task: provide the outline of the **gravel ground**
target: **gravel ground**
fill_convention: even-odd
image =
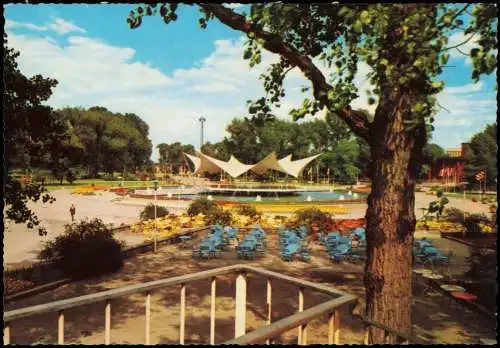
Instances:
[[[277,234],[268,234],[268,252],[266,256],[252,261],[237,260],[234,249],[223,252],[220,259],[201,260],[192,258],[190,249],[180,249],[178,244],[161,246],[156,254],[148,253],[127,259],[123,268],[114,274],[68,284],[51,291],[7,304],[5,310],[10,310],[170,277],[187,274],[238,263],[243,263],[337,288],[363,298],[364,294],[363,277],[363,265],[344,262],[331,264],[323,247],[315,243],[311,244],[311,262],[283,262],[279,257]],[[453,304],[442,296],[423,296],[420,284],[414,282],[413,335],[425,344],[476,344],[480,337],[495,337],[492,323],[462,306]],[[111,344],[140,344],[144,342],[144,294],[139,293],[112,300],[111,311]],[[153,291],[151,298],[151,344],[177,344],[179,335],[179,286],[173,286]],[[209,342],[210,302],[210,279],[205,279],[186,285],[186,344],[201,344]],[[104,340],[104,303],[100,302],[92,305],[78,307],[65,311],[65,342],[72,344],[102,344]],[[11,326],[12,344],[31,344],[35,343],[54,344],[57,340],[57,316],[53,313],[14,321]],[[234,313],[235,275],[217,277],[216,324],[215,343],[219,344],[234,337]],[[247,332],[265,324],[266,312],[266,284],[264,278],[250,275],[247,285]],[[297,310],[297,287],[283,282],[272,281],[272,304],[273,322],[292,314]],[[340,316],[340,343],[361,344],[363,335],[361,323],[343,309]],[[439,234],[424,233],[418,235],[432,238],[439,248],[453,248],[457,254],[452,272],[459,272],[467,253],[467,248],[460,244],[439,238]],[[308,324],[308,344],[318,344],[327,342],[327,316],[322,316]],[[324,295],[307,290],[305,294],[304,308],[309,308],[326,300]],[[279,343],[292,344],[297,343],[297,329],[292,329],[279,337]]]

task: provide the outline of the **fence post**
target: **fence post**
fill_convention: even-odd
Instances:
[[[64,315],[63,311],[60,311],[58,317],[58,343],[59,345],[63,345],[64,343]]]
[[[180,299],[181,301],[180,306],[180,344],[182,345],[184,344],[185,326],[185,283],[181,284]]]
[[[211,302],[210,323],[210,344],[213,345],[215,344],[215,314],[216,294],[216,277],[213,277],[211,283]]]
[[[5,323],[4,332],[4,344],[6,345],[10,344],[10,323]]]
[[[337,309],[334,313],[334,343],[335,345],[339,345],[340,343],[340,311],[338,310]]]
[[[106,300],[105,311],[105,344],[108,345],[110,344],[110,339],[111,319],[111,307],[110,300]]]
[[[307,345],[307,324],[305,324],[301,326],[302,328],[302,332],[301,336],[302,339],[300,343],[298,344],[303,345]]]
[[[272,286],[271,279],[267,279],[267,319],[266,324],[269,325],[271,324],[272,318]],[[266,342],[267,345],[271,344],[271,339],[267,339]]]
[[[246,290],[247,286],[246,281],[246,272],[241,272],[237,275],[236,282],[236,293],[235,297],[236,301],[235,312],[235,338],[236,338],[245,334],[246,326]]]
[[[300,287],[299,290],[299,297],[298,308],[298,312],[302,312],[304,308],[304,291],[302,287]],[[298,330],[298,344],[301,345],[302,343],[302,337],[304,325],[299,325]]]
[[[369,343],[369,325],[365,325],[364,340],[363,344],[368,345]]]
[[[150,343],[150,308],[151,296],[150,292],[146,292],[145,315],[145,345],[149,345]]]

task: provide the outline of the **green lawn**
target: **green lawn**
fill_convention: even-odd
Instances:
[[[72,184],[65,182],[63,184],[57,183],[49,183],[44,186],[50,191],[57,190],[65,188],[75,188],[79,186],[85,186],[93,184],[97,186],[116,187],[120,185],[122,181],[118,180],[119,181],[111,181],[99,179],[81,179],[83,180],[78,180],[72,183]],[[124,181],[125,187],[153,187],[152,181]],[[162,183],[159,185],[166,185],[166,183]]]

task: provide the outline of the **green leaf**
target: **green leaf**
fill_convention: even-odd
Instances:
[[[474,48],[470,50],[470,53],[471,57],[476,57],[478,54],[480,50],[479,48]]]
[[[431,86],[433,87],[431,88],[435,88],[438,89],[443,87],[444,86],[444,82],[442,81],[434,81],[435,82],[432,82]]]
[[[376,98],[370,97],[368,99],[368,104],[371,105],[375,104],[376,100],[374,99]]]
[[[441,64],[443,65],[447,64],[448,61],[450,56],[448,53],[444,53],[446,54],[441,55],[440,60]]]
[[[368,12],[368,11],[365,10],[361,12],[360,17],[361,21],[365,24],[367,25],[371,22],[371,18]]]
[[[362,27],[363,25],[361,21],[360,20],[356,20],[353,26],[354,31],[358,32],[359,34],[362,30]]]

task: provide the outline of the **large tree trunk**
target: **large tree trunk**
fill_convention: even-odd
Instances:
[[[365,268],[366,305],[365,314],[368,319],[385,325],[405,334],[411,333],[412,279],[411,275],[413,234],[416,222],[414,207],[414,191],[417,159],[425,140],[425,125],[409,130],[403,121],[411,118],[410,111],[412,100],[410,93],[396,90],[386,90],[385,96],[381,96],[372,130],[371,148],[373,163],[372,189],[368,199],[367,222],[367,262]],[[370,327],[369,343],[395,343],[394,337],[385,337],[383,330]]]

